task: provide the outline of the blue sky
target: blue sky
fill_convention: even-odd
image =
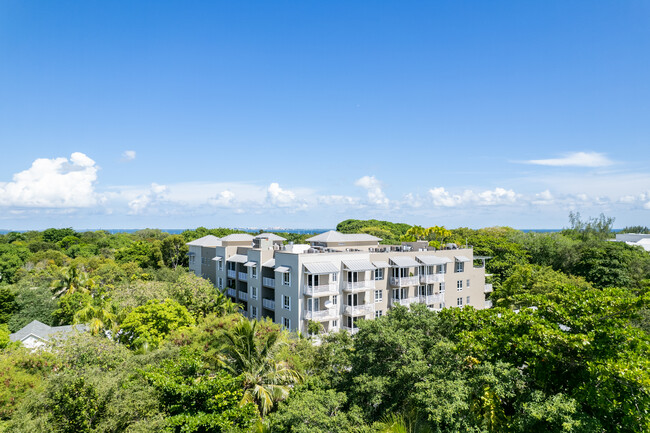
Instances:
[[[346,218],[377,218],[414,224],[481,227],[506,224],[517,228],[560,228],[567,225],[569,210],[591,217],[603,213],[616,218],[616,226],[650,223],[650,3],[643,1],[322,1],[231,2],[169,1],[56,2],[6,0],[0,3],[0,229],[40,229],[48,227],[113,228],[224,226],[253,227],[331,227]]]

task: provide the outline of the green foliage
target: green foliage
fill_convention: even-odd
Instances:
[[[167,299],[161,302],[153,300],[142,306],[136,308],[128,314],[122,323],[120,332],[118,337],[121,342],[132,348],[139,348],[144,346],[150,348],[158,347],[163,340],[173,331],[181,330],[195,325],[194,319],[185,307],[170,299]]]
[[[377,236],[382,238],[384,242],[382,243],[396,243],[411,227],[410,225],[401,223],[394,223],[386,221],[372,220],[361,220],[349,219],[339,223],[336,228],[336,230],[342,233],[364,233],[373,234],[373,232],[379,234],[391,234],[388,236]]]
[[[29,249],[23,246],[15,244],[0,244],[0,283],[5,284],[11,284],[17,282],[16,274],[26,261],[30,254]]]
[[[53,325],[53,313],[57,307],[56,301],[52,297],[50,289],[43,287],[30,287],[18,286],[16,292],[16,310],[9,320],[8,324],[11,331],[15,332],[22,328],[34,320],[37,320],[48,325]]]
[[[11,316],[17,309],[17,305],[15,301],[16,295],[13,290],[6,286],[0,286],[0,324],[7,323],[11,317]]]
[[[628,226],[620,230],[620,233],[626,233],[645,234],[650,234],[650,228],[646,226],[642,226],[639,225],[635,226]]]
[[[57,309],[53,313],[53,324],[56,326],[73,324],[75,314],[79,311],[83,309],[92,302],[91,294],[79,292],[74,293],[70,293],[63,296],[58,299]]]
[[[118,263],[125,263],[132,262],[137,263],[140,268],[158,268],[163,265],[163,258],[159,246],[143,241],[136,241],[136,242],[126,247],[117,250],[115,254],[115,258]]]
[[[586,221],[582,221],[581,216],[579,212],[569,212],[569,218],[571,227],[563,231],[564,234],[583,240],[594,239],[602,240],[615,237],[613,234],[612,229],[615,218],[607,217],[602,213],[596,218],[590,218]]]
[[[225,314],[234,313],[236,309],[235,304],[220,291],[215,288],[208,280],[198,277],[192,273],[185,272],[179,276],[177,280],[171,285],[169,290],[170,296],[188,309],[192,313],[195,318],[204,317],[208,314],[212,313]]]
[[[65,237],[73,237],[78,234],[71,228],[66,228],[60,229],[50,228],[42,231],[42,239],[44,242],[55,243],[62,241]]]
[[[188,267],[188,259],[187,254],[189,249],[183,237],[179,235],[171,235],[161,241],[160,248],[164,265],[175,270],[178,266]]]

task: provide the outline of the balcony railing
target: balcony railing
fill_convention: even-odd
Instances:
[[[338,293],[338,288],[336,283],[327,283],[329,284],[315,285],[304,285],[303,289],[305,295],[310,296],[323,296]]]
[[[262,282],[263,286],[273,288],[275,288],[275,278],[263,277]]]
[[[444,298],[444,295],[440,294],[435,294],[431,295],[420,295],[419,298],[419,302],[428,305],[439,303],[443,302]]]
[[[425,284],[437,283],[444,282],[444,274],[426,274],[424,275],[420,275],[420,283]]]
[[[275,310],[275,304],[274,300],[265,298],[264,300],[263,298],[263,307],[269,310]]]
[[[243,272],[238,272],[238,276],[239,280],[243,281],[247,281],[248,276],[247,273]]]
[[[349,305],[345,306],[345,311],[344,309],[345,314],[352,316],[356,316],[365,315],[369,314],[374,313],[375,309],[374,303],[372,304],[364,304],[353,306]]]
[[[355,327],[352,328],[345,326],[340,327],[345,330],[351,334],[353,335],[357,333],[359,330],[359,328]]]
[[[350,282],[344,282],[344,290],[350,292],[364,291],[375,288],[375,280],[362,280],[364,281]]]
[[[234,270],[227,270],[227,276],[230,278],[236,278],[236,271]]]
[[[484,306],[486,308],[492,308],[493,304],[491,300],[486,300]]]
[[[247,301],[248,299],[248,293],[240,291],[238,293],[238,298],[243,301]]]
[[[401,287],[418,285],[419,283],[419,279],[416,275],[412,277],[391,277],[390,280],[390,284],[393,286]]]
[[[235,289],[229,288],[227,290],[227,295],[236,298],[237,296],[237,291]]]
[[[324,321],[332,319],[336,319],[338,316],[336,309],[324,309],[326,310],[314,311],[305,311],[304,315],[304,319],[307,320]]]
[[[485,284],[484,291],[484,293],[491,293],[493,290],[493,285],[489,283],[487,284]]]
[[[412,298],[394,299],[394,297],[391,301],[393,306],[396,305],[408,306],[413,303],[417,303],[421,301],[419,297],[410,297]]]

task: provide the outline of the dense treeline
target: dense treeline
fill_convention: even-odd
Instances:
[[[187,272],[185,242],[209,234],[225,236],[232,230],[199,228],[176,236],[150,229],[132,234],[78,233],[68,229],[8,234],[0,238],[0,324],[0,431],[15,432],[408,432],[650,432],[650,345],[647,308],[650,271],[650,255],[640,248],[610,241],[612,220],[604,217],[584,221],[572,213],[569,228],[559,233],[526,233],[503,227],[479,229],[410,226],[379,221],[346,220],[337,229],[371,234],[390,240],[425,240],[437,247],[450,243],[473,246],[475,255],[491,257],[485,265],[495,289],[491,295],[495,309],[446,309],[438,313],[418,305],[393,309],[385,317],[360,323],[358,334],[296,335],[266,321],[248,321],[237,313],[237,308],[207,282]],[[54,344],[49,350],[31,352],[8,342],[8,333],[35,319],[51,324],[86,323],[90,331]],[[306,236],[283,236],[297,243]]]

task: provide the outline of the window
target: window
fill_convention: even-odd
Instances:
[[[438,265],[436,268],[437,273],[440,274],[445,274],[446,272],[446,264],[441,264],[443,265]]]
[[[332,323],[332,328],[337,328],[338,326],[338,320],[334,320],[330,323]]]
[[[383,280],[384,278],[384,269],[382,268],[378,268],[380,269],[375,269],[374,274],[374,280]]]
[[[251,318],[257,318],[257,307],[255,306],[251,306]]]
[[[282,324],[285,329],[291,329],[291,320],[287,318],[283,318],[282,320]]]
[[[460,272],[464,272],[464,262],[456,261],[455,268],[455,272],[460,273]]]
[[[251,298],[253,299],[257,299],[258,297],[258,291],[257,287],[251,287]]]
[[[441,309],[445,308],[445,303],[443,302],[439,304],[440,309]]]
[[[375,290],[374,293],[374,302],[381,302],[383,299],[383,291],[381,290]]]
[[[257,268],[256,266],[252,266],[250,267],[251,271],[251,278],[257,279],[258,278],[257,273]]]
[[[219,271],[223,271],[223,260],[219,260],[218,262],[217,260],[217,268]]]
[[[195,260],[195,255],[192,253],[189,257],[189,264],[194,264]]]
[[[288,272],[284,273],[283,274],[283,285],[291,285],[291,274]]]
[[[457,298],[457,305],[458,307],[462,307],[463,303],[463,299],[464,298],[461,297]]]
[[[381,310],[376,310],[375,313],[375,318],[377,318],[382,317],[383,313],[383,311]]]
[[[333,305],[337,305],[338,303],[338,295],[332,295],[332,303]]]
[[[445,284],[446,283],[442,282],[440,284],[440,293],[445,293]]]
[[[218,287],[219,289],[223,289],[223,279],[224,278],[220,277],[218,279]]]
[[[466,299],[466,305],[469,305],[470,303],[470,296],[467,296]]]
[[[469,288],[470,286],[470,281],[468,278],[466,281],[466,287]]]
[[[457,290],[460,291],[463,289],[463,282],[462,280],[458,280],[457,283]]]
[[[337,282],[338,274],[339,273],[332,273],[331,276],[331,281],[333,282]]]
[[[289,310],[290,312],[291,308],[291,298],[288,296],[282,295],[283,303],[283,309]]]
[[[204,264],[206,264],[207,263],[207,259],[204,257],[201,258],[201,263]]]

